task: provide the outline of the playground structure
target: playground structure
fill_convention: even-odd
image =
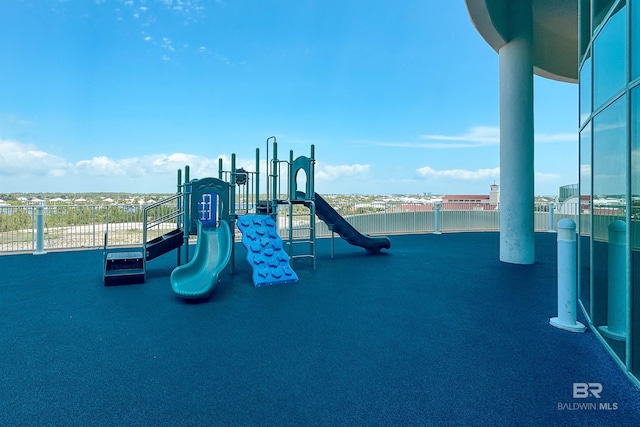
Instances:
[[[314,190],[315,147],[311,145],[310,156],[295,157],[291,149],[288,160],[278,159],[278,144],[274,136],[266,139],[266,199],[260,199],[260,149],[256,149],[255,172],[236,167],[236,154],[232,153],[230,169],[225,171],[222,159],[219,159],[218,176],[191,180],[189,166],[185,166],[183,181],[182,170],[178,170],[177,194],[145,207],[143,215],[143,242],[141,251],[111,252],[106,250],[108,238],[105,232],[104,271],[104,286],[138,283],[145,282],[147,262],[173,250],[177,250],[177,266],[170,275],[171,288],[181,298],[205,298],[211,293],[224,272],[234,273],[236,228],[242,233],[241,241],[247,252],[246,258],[253,270],[253,282],[256,287],[298,282],[298,278],[289,263],[296,259],[309,259],[312,269],[316,269],[316,217],[324,221],[332,232],[338,234],[351,244],[362,247],[370,254],[377,254],[382,249],[390,249],[390,240],[383,236],[373,237],[360,234]],[[193,259],[189,255],[189,240],[194,235],[198,236]],[[272,157],[269,159],[269,144],[272,144]]]

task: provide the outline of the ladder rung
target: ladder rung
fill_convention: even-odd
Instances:
[[[311,254],[302,254],[300,255],[294,255],[289,257],[293,259],[298,258],[314,258],[315,256]]]

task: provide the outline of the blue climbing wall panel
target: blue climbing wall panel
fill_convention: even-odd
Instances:
[[[246,215],[238,218],[237,224],[242,234],[242,243],[247,251],[247,260],[253,269],[253,278],[254,286],[258,287],[298,282],[298,277],[289,265],[289,257],[283,248],[283,243],[277,232],[276,225],[272,217],[268,215]]]

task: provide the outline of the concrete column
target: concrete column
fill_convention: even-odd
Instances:
[[[533,89],[532,34],[532,19],[531,0],[523,0],[516,2],[509,2],[509,25],[511,40],[499,50],[500,106],[500,180],[501,188],[500,211],[500,261],[517,264],[531,264],[535,262],[534,230],[534,142]]]

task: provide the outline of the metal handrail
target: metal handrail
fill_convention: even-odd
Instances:
[[[143,244],[146,245],[147,241],[147,231],[150,229],[170,220],[179,219],[183,213],[182,204],[177,202],[182,200],[183,194],[181,193],[177,193],[174,195],[154,203],[145,206],[143,212]],[[148,220],[148,212],[152,209],[166,204],[172,201],[176,201],[176,210],[152,221],[150,226]]]
[[[184,197],[184,193],[176,193],[176,194],[162,200],[150,204],[144,207],[143,212],[143,242],[143,252],[142,257],[143,267],[143,271],[146,271],[147,250],[148,240],[148,230],[155,227],[172,220],[176,220],[176,228],[179,228],[183,217],[183,207],[182,198]],[[153,209],[170,203],[173,202],[174,211],[168,213],[152,221],[150,226],[148,219],[148,213]]]

